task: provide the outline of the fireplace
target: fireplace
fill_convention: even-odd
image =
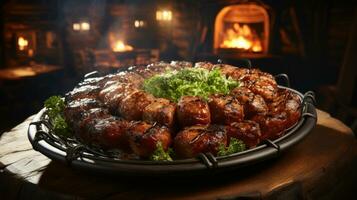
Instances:
[[[237,4],[235,5],[230,5],[226,6],[220,10],[216,17],[214,27],[214,41],[213,45],[215,53],[238,53],[243,55],[250,54],[267,54],[269,42],[269,27],[270,23],[268,11],[264,6],[257,4]]]

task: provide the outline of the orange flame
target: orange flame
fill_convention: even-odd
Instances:
[[[240,26],[238,23],[235,23],[232,28],[227,29],[224,35],[222,43],[220,44],[220,48],[235,48],[242,49],[247,51],[260,52],[263,50],[261,42],[256,33],[247,25]]]
[[[129,45],[126,45],[123,41],[119,40],[117,40],[114,44],[112,48],[113,51],[115,52],[119,52],[132,51],[133,49],[133,47]]]

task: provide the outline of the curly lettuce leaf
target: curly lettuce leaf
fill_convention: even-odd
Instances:
[[[210,94],[217,93],[225,94],[229,93],[232,89],[239,86],[238,82],[231,79],[230,77],[228,78],[221,74],[220,70],[216,68],[210,71],[205,69],[199,68],[189,68],[178,71],[170,71],[163,74],[157,75],[150,78],[144,81],[143,88],[146,92],[150,93],[157,97],[167,98],[175,102],[176,102],[183,96],[199,96],[203,98],[203,99],[207,99]]]

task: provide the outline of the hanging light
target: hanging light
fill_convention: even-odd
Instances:
[[[156,13],[156,20],[159,21],[171,21],[172,19],[172,11],[170,10],[157,10]]]

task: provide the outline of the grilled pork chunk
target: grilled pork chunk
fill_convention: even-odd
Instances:
[[[164,150],[167,150],[171,144],[172,140],[170,131],[167,127],[156,124],[147,123],[142,121],[138,121],[133,123],[128,130],[126,134],[131,148],[133,152],[141,157],[147,157],[151,156],[156,149],[159,142],[160,142]]]
[[[211,116],[208,104],[204,100],[199,97],[193,96],[184,96],[182,97],[181,97],[177,105],[177,116],[179,124],[183,127],[195,125],[205,125],[210,123],[211,121]]]
[[[176,136],[174,140],[174,147],[176,155],[181,158],[191,158],[196,156],[200,153],[205,153],[209,152],[213,154],[213,155],[217,155],[218,150],[220,145],[227,145],[227,135],[225,130],[223,126],[213,125],[205,126],[199,125],[195,126],[187,127],[179,132]]]

